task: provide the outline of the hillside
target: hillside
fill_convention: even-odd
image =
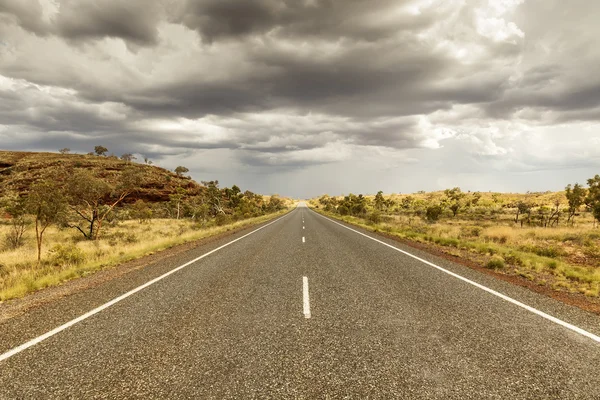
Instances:
[[[95,178],[100,178],[112,184],[116,182],[120,174],[127,168],[135,168],[140,176],[139,188],[125,199],[124,203],[133,203],[138,200],[143,200],[149,202],[158,202],[169,201],[169,196],[175,193],[177,188],[185,188],[188,195],[196,195],[202,191],[202,186],[187,177],[180,176],[170,171],[160,167],[121,160],[115,157],[108,157],[92,155],[0,151],[0,197],[16,192],[20,195],[24,195],[32,184],[45,177],[56,175],[68,177],[78,170],[88,170]]]

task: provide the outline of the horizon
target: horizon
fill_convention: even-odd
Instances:
[[[600,54],[595,42],[599,29],[594,17],[600,13],[600,3],[577,0],[566,6],[557,0],[444,1],[440,0],[312,1],[296,2],[261,0],[254,2],[202,0],[174,0],[168,7],[160,0],[105,1],[99,8],[92,1],[46,0],[7,0],[0,8],[0,147],[10,151],[57,151],[64,146],[83,154],[102,144],[117,156],[128,152],[170,169],[183,164],[195,181],[217,180],[224,186],[236,185],[259,193],[306,199],[328,194],[414,193],[460,187],[463,191],[512,193],[562,191],[567,184],[582,183],[600,172],[600,79],[593,74]]]

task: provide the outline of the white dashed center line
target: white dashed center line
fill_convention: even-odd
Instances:
[[[308,279],[305,275],[305,277],[303,277],[303,312],[306,319],[311,318],[310,306],[309,291],[308,283]]]

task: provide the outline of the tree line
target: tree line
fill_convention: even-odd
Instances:
[[[282,199],[274,195],[267,201],[260,195],[248,191],[242,192],[236,184],[230,188],[220,188],[218,181],[202,181],[203,186],[192,191],[189,187],[178,187],[169,197],[169,201],[153,203],[140,200],[132,201],[144,182],[144,176],[139,168],[131,166],[120,171],[117,181],[111,182],[94,175],[86,169],[75,169],[64,173],[55,173],[33,183],[25,195],[12,194],[0,199],[0,207],[9,218],[11,229],[4,242],[8,247],[15,248],[23,245],[25,232],[31,224],[35,232],[37,248],[38,263],[41,259],[44,236],[49,226],[55,225],[63,229],[73,229],[81,235],[82,239],[95,241],[101,237],[104,224],[115,219],[135,219],[144,224],[153,218],[188,218],[202,224],[212,221],[219,225],[235,220],[262,215],[284,209],[285,205]]]
[[[318,200],[319,205],[329,212],[366,218],[376,223],[381,221],[383,214],[403,213],[420,217],[430,222],[438,221],[444,214],[454,218],[467,210],[482,209],[486,207],[479,207],[482,194],[478,192],[470,193],[463,192],[459,187],[446,189],[441,197],[418,198],[417,196],[407,196],[396,202],[391,197],[385,198],[382,191],[378,192],[372,200],[362,195],[350,194],[340,198],[323,195]],[[562,223],[572,225],[582,210],[591,213],[595,222],[600,222],[600,174],[587,180],[587,188],[578,183],[566,185],[564,194],[557,194],[552,200],[552,204],[538,204],[532,195],[514,202],[500,204],[501,199],[499,194],[492,194],[492,202],[499,208],[507,211],[512,210],[515,224],[547,227],[558,226]]]

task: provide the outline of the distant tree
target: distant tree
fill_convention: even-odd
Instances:
[[[59,153],[63,154],[67,154],[70,153],[71,149],[69,148],[63,148],[59,150]]]
[[[435,222],[438,221],[441,216],[443,212],[443,208],[442,206],[438,204],[439,205],[433,205],[429,206],[426,210],[426,216],[427,220],[431,222]]]
[[[519,201],[516,205],[517,212],[516,210],[515,224],[519,222],[519,216],[523,214],[530,214],[531,210],[531,206],[527,203],[523,201]],[[521,222],[521,226],[522,224],[524,222]]]
[[[35,226],[38,255],[38,264],[41,259],[42,246],[44,234],[48,226],[59,221],[65,209],[66,205],[65,199],[63,194],[59,187],[53,181],[39,181],[31,185],[26,202],[28,211],[35,217]]]
[[[375,209],[379,210],[380,212],[384,207],[386,203],[382,191],[378,191],[374,199],[374,203]]]
[[[150,165],[154,164],[153,163],[148,157],[144,157],[144,160],[145,164]]]
[[[446,197],[446,201],[450,210],[451,210],[455,218],[459,211],[463,206],[464,204],[463,200],[466,196],[459,187],[456,187],[452,189],[446,189],[444,193],[445,193]]]
[[[126,153],[121,156],[121,160],[123,160],[129,163],[129,162],[133,162],[131,161],[136,160],[136,157],[131,153]]]
[[[180,218],[182,202],[183,202],[186,194],[186,190],[180,187],[176,187],[176,192],[170,195],[169,196],[170,201],[171,205],[175,208],[176,212],[176,219]]]
[[[183,176],[185,173],[189,172],[189,169],[183,166],[179,166],[175,168],[175,173],[179,176]]]
[[[568,212],[568,216],[567,223],[571,222],[574,223],[574,217],[581,207],[585,202],[587,191],[584,187],[577,183],[572,186],[567,184],[566,191],[566,197],[569,205]]]
[[[206,192],[205,192],[208,203],[210,206],[211,214],[214,216],[221,214],[226,214],[223,208],[222,201],[222,193],[218,186],[219,184],[218,179],[213,181],[204,181],[200,182],[206,187]]]
[[[105,156],[108,151],[108,150],[106,147],[98,145],[99,146],[95,146],[94,149],[95,154],[99,156]]]
[[[586,198],[585,203],[588,208],[592,213],[596,223],[596,221],[600,222],[600,175],[595,175],[595,177],[588,179],[587,183],[588,183],[587,197]]]

